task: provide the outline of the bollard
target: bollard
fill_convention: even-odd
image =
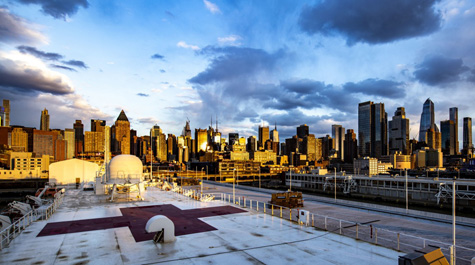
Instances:
[[[252,200],[250,200],[250,210],[252,210]]]
[[[282,218],[282,205],[280,208],[280,218]]]
[[[312,214],[312,227],[314,227],[314,214]]]
[[[238,199],[238,205],[241,205],[240,198],[239,196]]]
[[[340,221],[339,219],[339,233],[341,236],[342,232],[341,219]]]
[[[266,212],[266,205],[264,201],[263,206],[263,210],[265,214]]]
[[[370,238],[373,238],[373,228],[371,224],[370,227]]]
[[[292,209],[289,209],[289,220],[292,221]]]
[[[400,235],[401,234],[397,233],[397,249],[399,252],[400,248]]]
[[[325,221],[324,226],[325,230],[329,230],[327,228],[327,216],[325,216]]]
[[[356,239],[358,239],[358,225],[356,222]]]
[[[246,200],[244,196],[243,195],[244,208],[246,207]]]
[[[273,217],[274,214],[274,206],[272,203],[271,208],[271,213]]]
[[[256,201],[256,210],[258,213],[259,209],[259,201]]]

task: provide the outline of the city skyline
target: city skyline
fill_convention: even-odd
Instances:
[[[410,139],[418,134],[423,102],[429,97],[435,104],[435,125],[449,119],[448,108],[459,107],[459,142],[462,142],[462,117],[472,117],[475,109],[467,95],[473,88],[475,57],[470,50],[475,42],[472,26],[475,19],[475,1],[428,1],[423,3],[383,1],[281,2],[271,2],[181,1],[165,2],[137,1],[132,3],[89,1],[83,0],[60,6],[48,5],[45,0],[26,5],[24,1],[1,1],[0,20],[12,30],[0,37],[0,97],[11,101],[11,124],[39,128],[40,112],[45,108],[49,110],[51,128],[71,128],[75,120],[82,120],[88,131],[90,119],[101,119],[112,125],[120,110],[124,109],[137,135],[146,135],[155,123],[168,132],[179,136],[187,119],[193,128],[208,128],[210,116],[219,118],[220,131],[226,136],[233,131],[244,137],[257,134],[259,124],[271,127],[276,123],[281,139],[295,136],[295,128],[306,123],[317,137],[331,133],[331,125],[336,124],[358,131],[357,118],[358,103],[366,101],[383,102],[390,116],[400,107],[404,107],[410,123]],[[357,14],[353,19],[338,11],[344,9],[353,11]],[[365,23],[379,25],[371,32]],[[384,22],[379,18],[383,15],[392,22]],[[398,21],[404,14],[404,24]]]

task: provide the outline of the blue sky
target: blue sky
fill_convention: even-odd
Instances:
[[[475,79],[475,29],[475,1],[380,0],[284,1],[187,1],[0,0],[0,37],[0,98],[11,99],[11,124],[38,127],[42,108],[49,109],[51,128],[71,128],[74,120],[81,119],[89,131],[90,119],[106,119],[111,126],[123,108],[139,135],[145,135],[154,124],[161,126],[165,133],[180,134],[187,118],[191,121],[191,128],[205,128],[217,115],[220,129],[225,134],[238,131],[241,136],[256,135],[259,124],[272,125],[276,124],[283,138],[294,136],[296,126],[306,123],[317,137],[330,134],[332,123],[357,130],[357,103],[369,100],[384,103],[390,120],[398,106],[404,106],[411,123],[411,138],[417,136],[423,102],[429,97],[435,102],[436,122],[448,119],[449,107],[459,107],[460,142],[462,137],[462,118],[475,113],[472,95]]]

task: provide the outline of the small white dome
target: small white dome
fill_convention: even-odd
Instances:
[[[133,155],[118,155],[113,158],[110,162],[108,168],[109,168],[108,173],[108,178],[110,182],[117,183],[123,183],[128,181],[133,182],[138,182],[142,179],[143,173],[143,165],[140,159]]]

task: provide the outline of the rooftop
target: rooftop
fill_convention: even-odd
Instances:
[[[145,193],[145,201],[128,201],[123,197],[121,201],[112,203],[107,201],[107,196],[95,196],[92,191],[67,190],[63,203],[49,220],[34,222],[28,227],[6,248],[1,251],[0,263],[11,264],[154,264],[160,263],[175,264],[191,263],[232,264],[246,264],[250,263],[279,264],[293,262],[300,264],[396,264],[398,257],[403,253],[329,232],[299,225],[280,218],[235,207],[222,201],[202,202],[171,192],[167,192],[151,187]],[[176,241],[172,243],[155,243],[151,240],[152,234],[147,234],[144,230],[144,222],[156,214],[162,214],[174,221],[177,235]]]

